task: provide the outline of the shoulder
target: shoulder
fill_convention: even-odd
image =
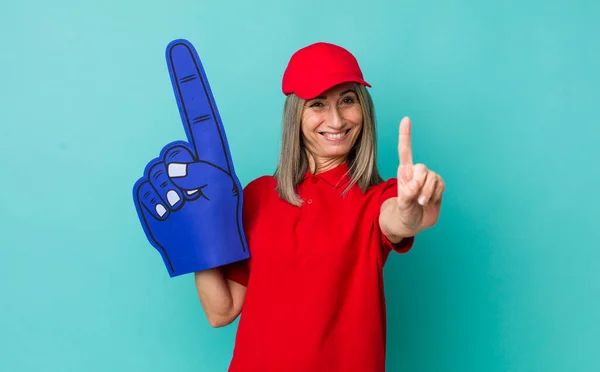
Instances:
[[[397,179],[395,178],[390,178],[386,180],[384,180],[375,186],[371,186],[376,190],[384,190],[390,187],[394,187],[397,186]]]
[[[269,190],[275,190],[277,183],[275,177],[267,175],[263,175],[249,182],[244,188],[244,194],[259,194]]]
[[[274,176],[267,175],[263,175],[249,182],[245,187],[243,193],[245,198],[255,199],[253,200],[260,199],[265,200],[264,198],[277,194],[276,188],[277,182]]]
[[[272,203],[270,201],[274,199],[274,195],[277,195],[276,186],[276,179],[272,176],[261,176],[251,181],[244,187],[243,194],[243,212],[245,227],[251,227],[258,216],[264,216],[265,212]]]
[[[397,196],[397,178],[392,178],[383,181],[376,185],[369,187],[367,192],[371,197],[380,199],[382,202],[386,199]]]

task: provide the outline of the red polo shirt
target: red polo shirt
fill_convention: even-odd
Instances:
[[[381,204],[386,199],[397,195],[396,179],[392,179],[370,188],[365,194],[356,185],[342,198],[348,168],[345,164],[318,175],[307,174],[298,191],[305,202],[302,207],[296,207],[280,199],[275,189],[277,181],[271,176],[264,176],[251,182],[244,190],[243,222],[252,258],[246,262],[230,265],[226,272],[227,278],[248,286],[238,328],[230,372],[381,372],[385,369],[386,317],[382,269],[391,250],[405,254],[412,246],[414,238],[407,238],[395,246],[382,234],[378,221]]]

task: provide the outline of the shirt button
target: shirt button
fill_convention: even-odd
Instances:
[[[308,204],[312,204],[312,199],[308,199],[307,202]]]

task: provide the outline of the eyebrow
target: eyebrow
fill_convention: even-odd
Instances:
[[[355,90],[353,89],[349,89],[339,94],[340,97],[350,92],[357,94]],[[314,98],[310,99],[312,100],[319,99],[324,99],[327,97],[323,96],[319,96]]]

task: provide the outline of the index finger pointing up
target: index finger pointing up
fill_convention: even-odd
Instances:
[[[402,181],[406,182],[410,181],[413,177],[413,160],[412,156],[411,133],[411,122],[408,117],[404,117],[401,121],[399,129],[398,149],[400,161],[399,170],[399,175]]]
[[[176,99],[186,134],[198,160],[207,161],[231,173],[227,141],[215,101],[199,58],[193,46],[187,40],[173,40],[167,47],[166,56],[167,62]]]
[[[404,117],[401,121],[399,131],[399,152],[400,164],[401,166],[412,167],[413,163],[412,151],[411,136],[411,122],[408,117]]]

